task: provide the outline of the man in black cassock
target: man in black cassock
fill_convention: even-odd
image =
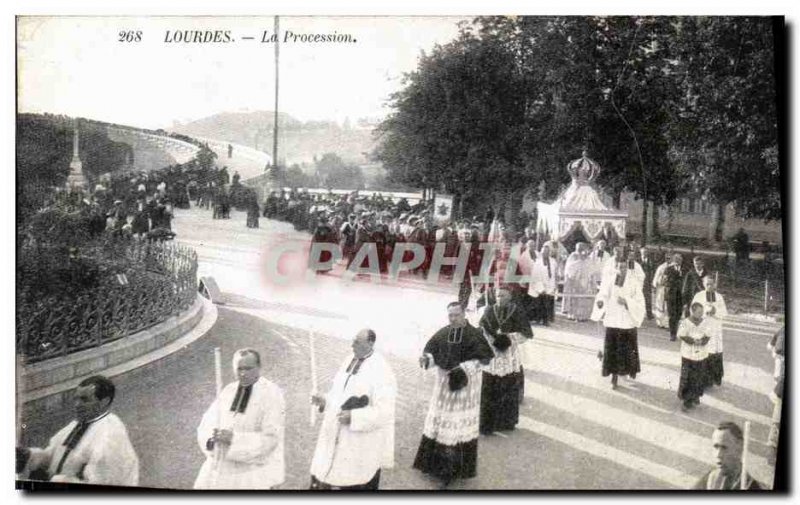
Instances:
[[[419,364],[437,375],[424,426],[422,438],[413,467],[425,473],[438,477],[445,485],[455,478],[471,478],[476,476],[479,428],[480,398],[482,379],[481,368],[490,362],[495,354],[479,330],[468,323],[461,305],[456,301],[447,306],[450,324],[436,332],[426,344]]]
[[[480,327],[496,355],[484,369],[481,399],[480,432],[485,435],[498,431],[513,430],[518,422],[519,416],[519,406],[524,380],[524,374],[519,351],[519,345],[532,338],[533,334],[524,309],[512,300],[512,295],[507,287],[501,287],[497,293],[497,303],[487,307],[480,321]]]

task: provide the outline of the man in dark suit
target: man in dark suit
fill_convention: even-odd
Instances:
[[[647,319],[653,319],[654,317],[652,310],[653,289],[652,284],[654,274],[657,267],[652,257],[648,254],[646,246],[640,249],[640,263],[645,275],[645,278],[643,288],[646,306],[646,315]]]
[[[670,263],[664,273],[665,297],[669,319],[669,325],[670,341],[676,341],[677,337],[677,330],[681,318],[683,305],[682,300],[683,275],[681,270],[682,258],[681,254],[674,254]]]
[[[686,273],[683,280],[682,291],[682,302],[684,305],[684,317],[689,317],[689,307],[696,293],[705,290],[702,278],[709,274],[705,268],[703,258],[699,256],[695,256],[693,260],[694,269]]]

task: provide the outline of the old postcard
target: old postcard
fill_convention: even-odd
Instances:
[[[102,486],[189,490],[786,490],[783,425],[785,274],[782,185],[785,178],[786,33],[783,18],[750,16],[360,16],[17,16],[16,20],[16,486],[28,490]]]

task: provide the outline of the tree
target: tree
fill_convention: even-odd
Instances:
[[[305,173],[299,165],[295,163],[286,170],[285,177],[285,184],[290,187],[295,187],[299,188],[306,187],[314,187],[318,185],[316,178]]]
[[[563,166],[586,148],[605,170],[601,182],[614,196],[627,189],[643,200],[643,241],[646,237],[648,203],[668,205],[686,191],[701,191],[720,202],[734,201],[747,216],[780,217],[779,179],[771,23],[763,18],[588,17],[480,17],[463,26],[457,39],[421,56],[417,69],[405,76],[404,88],[390,97],[394,112],[377,128],[380,143],[375,156],[385,164],[391,180],[454,193],[457,203],[460,198],[505,201],[507,210],[526,187],[542,186],[544,198],[554,198],[569,180]]]
[[[321,179],[322,185],[329,189],[364,189],[365,185],[365,177],[360,167],[354,164],[344,162],[339,156],[334,153],[324,153],[316,163],[316,169]]]
[[[709,198],[721,208],[732,202],[744,217],[780,220],[782,213],[780,194],[780,169],[778,161],[778,135],[773,22],[770,18],[737,17],[705,17],[701,18],[681,18],[679,25],[680,36],[679,55],[684,99],[680,120],[670,134],[676,155],[684,165],[691,168],[693,188],[706,191]],[[780,25],[774,28],[780,33],[784,28]],[[717,212],[721,220],[725,212]]]
[[[210,170],[215,166],[215,162],[217,155],[214,151],[209,148],[207,144],[203,144],[200,148],[196,156],[197,162],[201,169],[206,170]]]
[[[406,87],[391,98],[395,111],[378,128],[380,143],[376,155],[389,172],[392,181],[454,194],[456,203],[462,198],[474,197],[476,189],[484,197],[520,188],[532,180],[532,174],[522,169],[520,140],[524,132],[524,116],[523,95],[518,82],[519,74],[513,56],[501,46],[479,37],[465,29],[458,39],[444,46],[436,46],[430,55],[421,56],[418,70],[405,76]]]

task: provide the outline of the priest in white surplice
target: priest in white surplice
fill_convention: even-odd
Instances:
[[[373,330],[364,329],[357,334],[352,343],[353,353],[347,356],[340,366],[329,391],[325,396],[317,395],[312,396],[312,402],[323,410],[324,414],[311,466],[311,489],[366,490],[378,490],[381,469],[392,468],[394,463],[394,437],[396,380],[393,372],[385,358],[373,350],[376,336]]]
[[[613,268],[604,269],[600,287],[595,299],[595,305],[591,317],[592,321],[602,321],[606,329],[603,354],[602,377],[612,376],[612,388],[616,389],[619,375],[629,375],[633,380],[640,371],[637,328],[641,326],[645,316],[646,310],[642,286],[642,278],[636,274],[635,265],[629,264],[623,247],[616,247]]]
[[[50,482],[128,486],[137,486],[139,477],[139,462],[122,421],[114,414],[109,411],[115,395],[115,385],[104,376],[94,376],[81,381],[74,394],[76,418],[52,437],[47,447],[43,449],[35,448],[21,451],[28,457],[19,477],[23,479],[30,478],[32,472],[45,472]]]
[[[238,380],[226,386],[205,413],[197,430],[197,441],[206,458],[194,485],[194,489],[270,489],[282,483],[285,477],[284,449],[285,405],[283,393],[280,387],[261,376],[261,361],[259,353],[252,349],[241,349],[234,354],[233,367]]]

